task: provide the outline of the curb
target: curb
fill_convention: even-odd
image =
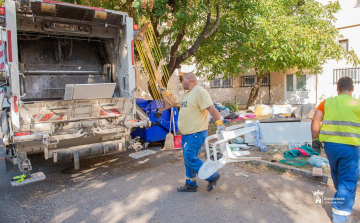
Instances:
[[[259,165],[263,164],[276,170],[282,170],[289,171],[293,174],[296,174],[308,179],[327,184],[329,177],[329,175],[325,174],[322,175],[324,176],[320,176],[318,177],[312,176],[312,172],[307,170],[297,169],[299,168],[292,167],[285,165],[280,164],[276,164],[272,162],[266,161],[252,160],[254,161],[247,161],[254,164],[258,166]]]

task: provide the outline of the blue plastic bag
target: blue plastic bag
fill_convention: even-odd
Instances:
[[[321,167],[325,165],[325,166],[329,166],[329,162],[327,158],[321,157],[314,155],[312,156],[311,157],[308,162],[316,167]]]

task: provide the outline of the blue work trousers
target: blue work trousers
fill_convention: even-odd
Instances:
[[[346,222],[353,210],[353,206],[355,202],[355,198],[356,194],[357,184],[359,177],[359,170],[360,148],[357,146],[353,146],[344,144],[325,142],[324,146],[326,154],[330,165],[332,178],[336,191],[332,205],[332,210],[333,222],[338,223]]]
[[[199,132],[187,135],[182,135],[182,143],[183,153],[184,163],[186,171],[186,183],[197,187],[196,176],[197,175],[199,170],[203,163],[202,160],[201,160],[197,157],[199,153],[207,135],[207,130]],[[217,176],[218,172],[217,172],[205,180],[210,181],[212,180]]]

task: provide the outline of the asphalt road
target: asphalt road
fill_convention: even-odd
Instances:
[[[277,173],[237,164],[227,164],[221,171],[221,178],[216,189],[210,193],[206,191],[207,182],[199,180],[198,193],[176,193],[176,187],[184,185],[184,169],[181,158],[182,151],[158,151],[155,155],[139,160],[130,159],[127,153],[112,155],[94,159],[81,160],[81,171],[74,174],[71,170],[72,163],[62,164],[55,164],[51,163],[37,169],[46,173],[47,180],[21,187],[11,187],[10,180],[17,173],[6,173],[4,161],[0,160],[0,222],[134,222],[138,223],[145,222],[317,222],[330,222],[331,204],[315,205],[313,191],[319,190],[324,192],[324,197],[329,198],[333,197],[335,190],[324,185],[301,178]],[[357,198],[354,210],[354,216],[360,217],[360,206]]]

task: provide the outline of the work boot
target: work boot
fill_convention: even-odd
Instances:
[[[207,191],[212,191],[216,186],[217,181],[220,179],[220,174],[218,174],[213,180],[209,181],[209,183],[207,187]]]
[[[197,187],[193,185],[188,184],[186,183],[184,187],[178,187],[177,190],[179,192],[197,192]]]

